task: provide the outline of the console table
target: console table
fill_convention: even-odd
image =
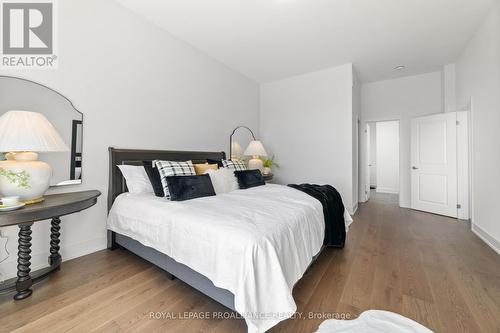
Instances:
[[[40,203],[28,205],[18,210],[7,212],[0,212],[0,227],[15,225],[19,226],[18,242],[17,277],[8,281],[0,287],[0,292],[15,290],[18,292],[14,295],[14,300],[20,300],[29,297],[32,293],[32,285],[60,268],[61,261],[61,255],[59,254],[60,230],[61,216],[67,215],[84,210],[96,204],[97,198],[101,193],[96,190],[65,193],[60,194],[46,195],[44,201]],[[51,219],[51,223],[49,266],[46,268],[30,273],[31,257],[31,226],[36,222],[41,221]]]

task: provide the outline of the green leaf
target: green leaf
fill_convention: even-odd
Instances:
[[[31,187],[29,183],[30,175],[27,171],[23,170],[23,171],[17,173],[0,167],[0,176],[6,177],[9,182],[13,184],[17,184],[17,187],[26,189],[30,189]]]

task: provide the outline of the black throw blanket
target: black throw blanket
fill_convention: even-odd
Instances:
[[[346,232],[345,230],[344,209],[345,209],[339,192],[333,187],[329,185],[325,185],[303,184],[299,185],[295,184],[289,184],[289,186],[310,195],[318,200],[322,203],[325,222],[325,235],[324,246],[343,248],[345,243]]]

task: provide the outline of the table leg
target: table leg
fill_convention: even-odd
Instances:
[[[17,292],[14,297],[15,300],[20,300],[29,297],[32,293],[31,287],[33,282],[30,275],[31,243],[32,238],[31,235],[32,232],[31,227],[32,223],[19,225],[20,230],[18,236],[18,259],[16,288]]]
[[[51,267],[59,266],[61,262],[61,256],[59,252],[60,247],[59,245],[60,241],[59,236],[60,238],[60,225],[61,221],[59,217],[53,217],[51,223],[50,250],[49,263]]]

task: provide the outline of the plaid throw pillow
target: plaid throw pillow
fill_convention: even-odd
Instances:
[[[170,200],[170,194],[166,177],[171,176],[187,176],[196,175],[194,167],[191,161],[180,162],[174,161],[166,161],[156,160],[152,163],[158,170],[160,175],[164,193],[164,197]]]
[[[222,160],[223,166],[226,168],[231,169],[237,171],[243,171],[247,170],[247,167],[244,161],[236,160]]]

